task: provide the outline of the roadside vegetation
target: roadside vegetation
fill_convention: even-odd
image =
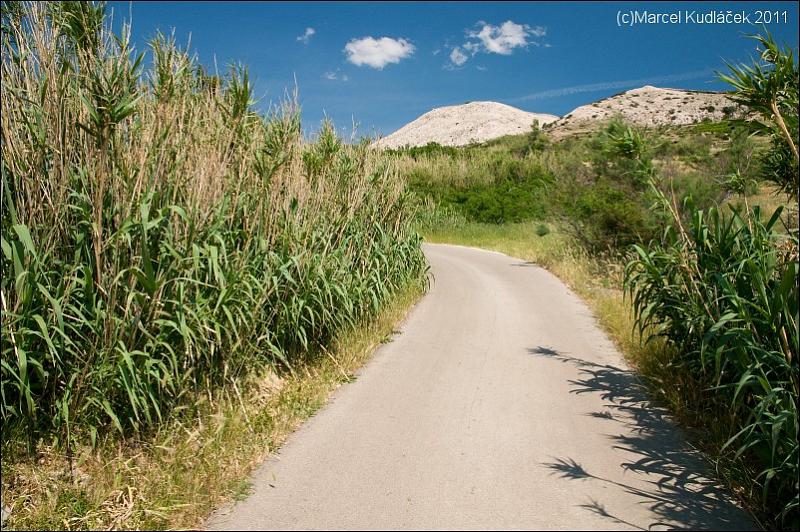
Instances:
[[[433,145],[392,151],[421,207],[417,223],[427,240],[485,247],[534,261],[552,270],[588,301],[600,321],[649,384],[654,397],[669,405],[697,443],[716,464],[718,473],[766,527],[798,528],[798,217],[797,213],[798,75],[796,56],[767,37],[756,37],[760,59],[752,66],[731,66],[722,78],[732,85],[732,97],[755,119],[722,122],[644,129],[612,119],[596,132],[552,142],[534,126],[530,134],[497,139],[482,145],[454,148]]]
[[[340,379],[347,379],[374,342],[426,286],[426,267],[404,184],[382,154],[369,149],[368,142],[346,145],[327,123],[311,142],[303,139],[298,108],[291,99],[265,115],[256,113],[247,69],[233,65],[224,75],[211,74],[170,38],[159,34],[142,54],[131,47],[126,27],[120,35],[111,34],[103,3],[73,2],[32,3],[2,2],[2,285],[2,363],[0,374],[3,503],[12,509],[10,526],[25,528],[70,528],[198,526],[198,519],[244,478],[261,454],[281,441],[290,427],[314,411]]]

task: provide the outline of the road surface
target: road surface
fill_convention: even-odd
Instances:
[[[663,529],[754,529],[751,519],[704,475],[709,468],[690,448],[662,410],[648,404],[641,384],[597,325],[586,306],[553,275],[535,265],[497,253],[455,246],[425,245],[434,278],[430,291],[412,312],[392,342],[382,346],[353,382],[338,389],[330,403],[292,435],[278,454],[254,473],[251,496],[214,514],[206,525],[210,529]]]

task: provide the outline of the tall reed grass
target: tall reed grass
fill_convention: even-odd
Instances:
[[[69,448],[73,442],[95,441],[113,428],[123,435],[149,430],[168,417],[192,409],[193,399],[267,365],[291,372],[294,362],[328,343],[338,331],[375,314],[394,291],[411,283],[424,283],[426,267],[418,235],[409,228],[410,211],[402,182],[380,153],[370,150],[367,142],[347,146],[327,123],[312,142],[303,142],[299,109],[291,99],[263,116],[253,110],[252,86],[245,68],[233,67],[223,76],[208,75],[194,57],[162,34],[150,41],[149,59],[132,48],[127,27],[113,35],[102,3],[4,3],[2,39],[2,361],[0,389],[3,443],[26,434],[31,445],[43,437]]]
[[[797,234],[778,230],[782,208],[777,209],[767,220],[756,206],[752,212],[733,211],[726,217],[717,207],[705,212],[697,209],[686,229],[676,215],[674,224],[667,229],[661,242],[645,247],[635,246],[636,256],[626,267],[626,285],[641,333],[650,329],[676,347],[680,355],[670,362],[676,371],[690,375],[704,388],[707,401],[720,400],[728,405],[730,432],[724,447],[731,447],[756,467],[756,483],[761,486],[763,509],[789,528],[795,528],[798,521],[798,277]]]

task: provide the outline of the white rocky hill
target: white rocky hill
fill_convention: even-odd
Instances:
[[[650,85],[635,89],[577,108],[560,119],[549,124],[546,129],[556,137],[563,136],[591,129],[595,124],[619,115],[627,122],[648,127],[666,125],[685,125],[700,122],[706,119],[713,121],[742,116],[742,110],[723,93],[684,90],[654,87]]]
[[[421,146],[431,142],[435,142],[446,146],[460,146],[487,141],[498,137],[529,132],[534,120],[538,120],[540,126],[556,121],[559,117],[553,115],[527,112],[504,104],[488,101],[482,101],[433,109],[389,135],[375,142],[374,146],[382,148],[396,148],[404,146]]]

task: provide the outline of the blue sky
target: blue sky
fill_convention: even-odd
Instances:
[[[304,129],[314,130],[326,114],[348,132],[356,121],[360,134],[389,133],[434,107],[478,100],[500,101],[529,111],[563,115],[578,106],[643,84],[705,90],[724,90],[726,85],[714,80],[714,71],[723,68],[723,60],[749,61],[755,42],[742,36],[762,27],[745,23],[700,24],[686,20],[686,11],[694,13],[693,20],[707,13],[747,13],[754,22],[757,10],[777,12],[779,20],[766,25],[780,42],[798,48],[798,6],[797,2],[659,3],[460,2],[444,3],[299,2],[295,3],[224,2],[110,2],[116,27],[123,20],[132,20],[133,39],[140,51],[157,30],[174,31],[178,43],[190,45],[200,61],[213,69],[215,60],[220,70],[234,60],[249,66],[261,109],[278,100],[297,83],[303,112]],[[682,14],[681,23],[618,25],[619,12],[645,14]]]

